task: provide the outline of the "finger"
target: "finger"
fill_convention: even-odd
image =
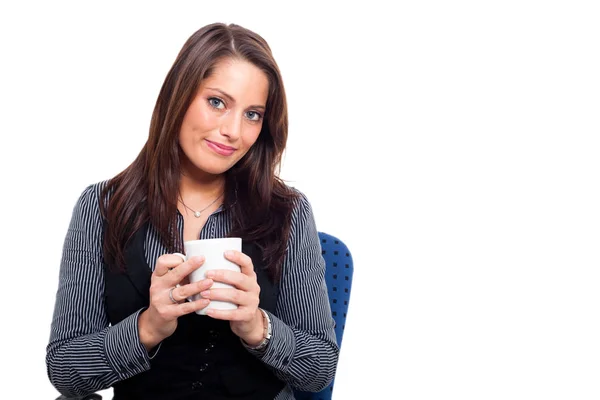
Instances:
[[[175,306],[177,316],[180,316],[192,313],[201,310],[205,308],[210,304],[210,300],[201,298],[197,300],[189,302],[185,302]]]
[[[245,275],[250,276],[254,276],[254,267],[251,258],[245,254],[241,252],[234,250],[229,250],[224,253],[225,258],[234,263],[240,266],[241,272]]]
[[[169,299],[173,304],[178,304],[182,301],[177,297],[179,296],[175,293],[175,289],[176,291],[177,287],[172,287],[167,291]]]
[[[166,274],[170,269],[174,268],[183,263],[182,258],[176,255],[172,254],[164,254],[159,257],[156,262],[155,267],[154,273],[158,276],[162,276]]]
[[[221,301],[229,302],[235,304],[239,306],[243,306],[247,307],[258,306],[259,300],[255,295],[240,290],[228,288],[218,288],[216,289],[204,290],[199,294],[204,298]]]
[[[169,286],[173,286],[181,282],[193,271],[199,268],[203,264],[205,260],[204,256],[191,257],[188,261],[187,261],[178,265],[178,266],[172,269],[167,273],[162,276],[165,281]]]
[[[241,290],[250,291],[255,289],[256,281],[253,277],[248,276],[236,271],[224,270],[210,270],[205,273],[206,278],[209,278],[215,281],[224,283],[229,284]]]
[[[179,298],[186,299],[190,297],[208,289],[213,285],[214,281],[211,279],[205,279],[196,282],[180,286],[174,290]]]
[[[248,313],[245,313],[239,309],[231,310],[220,310],[209,308],[206,312],[207,315],[215,319],[233,321],[241,321],[245,320],[245,315]]]

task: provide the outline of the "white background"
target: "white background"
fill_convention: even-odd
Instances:
[[[599,253],[600,229],[600,122],[600,15],[592,2],[564,1],[418,1],[389,6],[392,2],[239,2],[217,2],[44,2],[3,3],[0,9],[1,249],[2,365],[10,371],[2,379],[2,395],[18,391],[25,398],[52,399],[58,395],[47,380],[44,360],[57,282],[62,243],[76,199],[87,185],[113,176],[130,164],[145,142],[152,108],[163,80],[185,39],[201,26],[216,21],[237,23],[258,32],[269,42],[283,74],[290,107],[290,136],[282,176],[310,197],[319,229],[339,236],[350,246],[355,262],[354,286],[334,391],[334,399],[598,399],[600,395]]]

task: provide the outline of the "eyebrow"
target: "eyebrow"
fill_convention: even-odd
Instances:
[[[232,96],[220,89],[216,88],[207,87],[207,89],[213,90],[218,92],[229,100],[230,102],[235,103],[235,99]],[[252,105],[248,108],[253,108],[265,110],[266,109],[265,106],[261,105]]]

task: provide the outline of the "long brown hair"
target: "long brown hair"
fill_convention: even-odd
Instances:
[[[180,178],[180,161],[181,151],[178,138],[184,116],[202,80],[210,76],[216,63],[223,58],[236,58],[252,63],[267,75],[269,83],[269,90],[262,129],[257,140],[245,156],[225,174],[225,204],[233,215],[230,235],[242,237],[246,241],[254,241],[262,251],[263,260],[272,279],[278,279],[289,236],[292,211],[297,195],[284,184],[278,176],[281,158],[287,141],[288,121],[286,98],[281,75],[267,42],[259,35],[238,25],[215,23],[201,28],[186,41],[167,75],[159,94],[152,116],[148,140],[132,164],[108,182],[102,194],[101,210],[106,222],[103,254],[107,263],[122,269],[125,264],[124,252],[126,244],[145,223],[150,222],[156,229],[169,252],[181,251],[183,246],[177,227],[177,200]]]

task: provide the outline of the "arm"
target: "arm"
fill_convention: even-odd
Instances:
[[[269,313],[272,324],[272,339],[263,351],[248,350],[273,369],[278,377],[297,389],[307,391],[319,391],[326,387],[333,379],[336,371],[339,350],[336,341],[334,327],[324,275],[325,265],[311,207],[306,197],[302,194],[293,213],[288,252],[284,262],[279,296],[276,312],[277,316]]]
[[[75,206],[64,244],[60,269],[59,282],[46,358],[47,370],[50,381],[59,392],[69,396],[86,394],[110,387],[113,383],[130,377],[150,368],[148,353],[140,341],[138,331],[138,319],[139,311],[114,326],[110,326],[104,307],[104,276],[102,252],[102,221],[99,209],[100,184],[86,188]]]

